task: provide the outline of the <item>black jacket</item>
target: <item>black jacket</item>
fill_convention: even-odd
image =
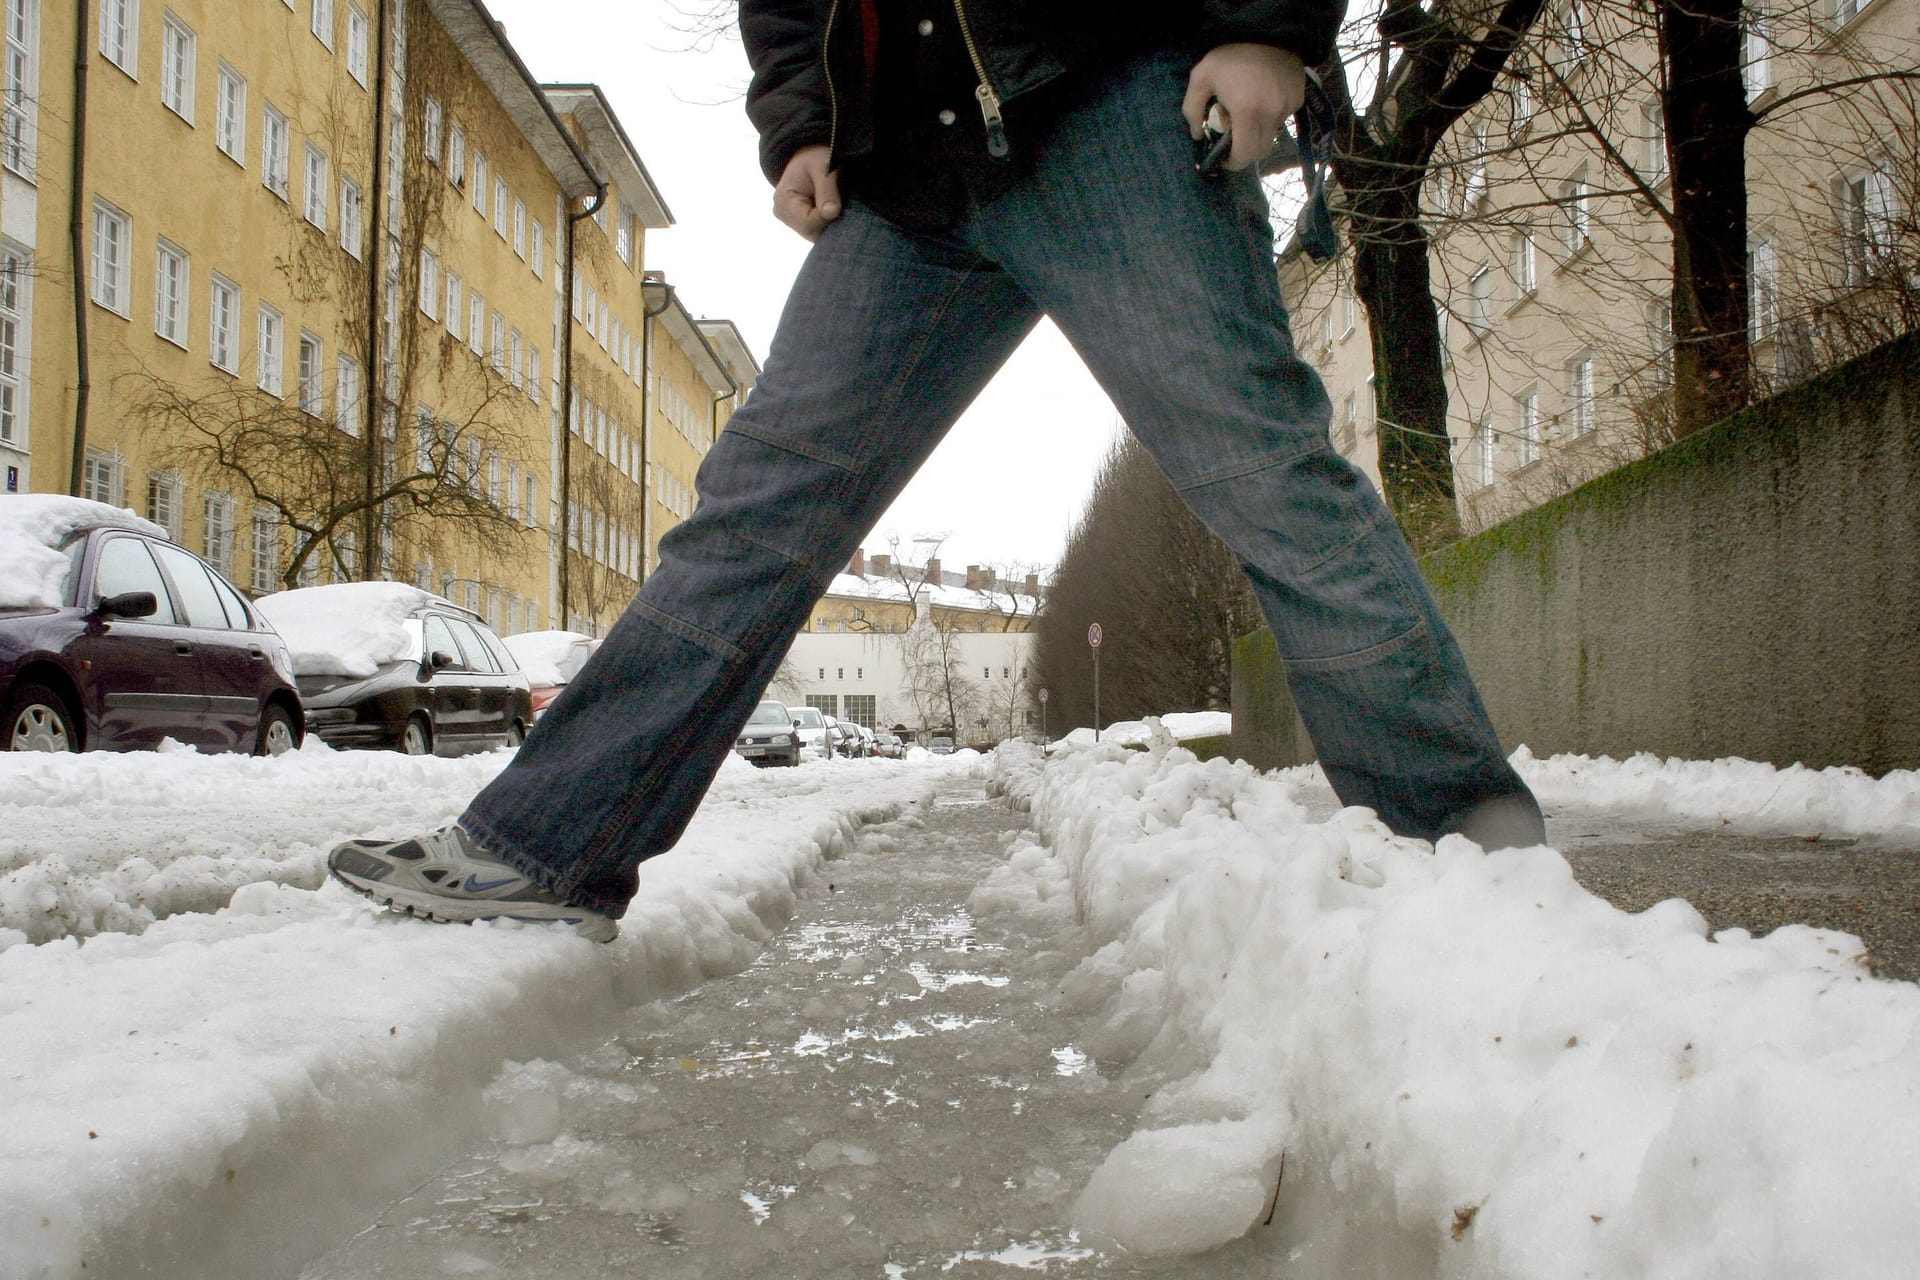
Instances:
[[[1328,57],[1345,6],[1335,0],[954,0],[956,11],[972,40],[981,72],[1002,105],[1012,103],[1068,73],[1093,68],[1146,48],[1188,45],[1199,51],[1229,42],[1263,43],[1289,49],[1311,67]],[[859,0],[740,0],[740,25],[753,73],[747,96],[748,114],[760,134],[760,161],[768,180],[776,182],[794,152],[807,145],[831,144],[836,166],[873,146],[872,94],[861,21],[873,8]],[[1009,128],[1018,127],[1018,107],[1008,112]]]

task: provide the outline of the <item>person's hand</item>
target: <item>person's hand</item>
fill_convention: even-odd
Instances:
[[[830,169],[830,147],[817,144],[801,148],[788,160],[774,193],[774,213],[777,219],[811,242],[818,241],[828,223],[840,217],[842,209],[836,178]]]
[[[1234,43],[1214,47],[1193,68],[1181,109],[1194,139],[1200,139],[1209,104],[1217,99],[1233,137],[1226,167],[1237,171],[1256,165],[1273,151],[1276,139],[1289,118],[1303,105],[1306,89],[1304,66],[1297,55],[1277,47],[1250,43]]]

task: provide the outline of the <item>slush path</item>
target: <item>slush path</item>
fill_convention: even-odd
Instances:
[[[1229,1276],[1271,1274],[1285,1252],[1273,1231],[1204,1257],[1156,1263],[1092,1254],[1068,1230],[1072,1201],[1098,1163],[1130,1130],[1142,1098],[1075,1047],[1076,1020],[1052,1008],[1059,979],[1081,959],[1076,938],[1013,936],[968,914],[969,892],[997,863],[1022,820],[977,789],[944,791],[924,810],[865,830],[855,853],[829,864],[788,927],[753,967],[675,1000],[636,1008],[600,1047],[569,1061],[511,1065],[488,1093],[497,1140],[464,1156],[302,1272],[302,1280],[459,1275],[598,1278],[1007,1276],[1012,1274]]]

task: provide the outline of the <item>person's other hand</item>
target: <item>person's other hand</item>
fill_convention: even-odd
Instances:
[[[1240,170],[1256,165],[1274,150],[1276,140],[1288,119],[1301,108],[1305,95],[1305,71],[1299,56],[1274,46],[1251,43],[1230,43],[1213,48],[1193,68],[1181,109],[1194,139],[1199,140],[1209,104],[1217,99],[1233,137],[1226,168]]]
[[[786,165],[774,193],[774,213],[777,219],[811,242],[818,241],[828,223],[840,217],[842,208],[835,176],[830,169],[830,147],[817,144],[796,151]]]

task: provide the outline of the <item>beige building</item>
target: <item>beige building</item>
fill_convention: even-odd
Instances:
[[[1479,529],[1670,441],[1670,239],[1657,210],[1671,191],[1652,52],[1644,33],[1623,29],[1624,11],[1576,2],[1552,7],[1530,47],[1488,99],[1458,124],[1444,145],[1427,188],[1433,279],[1446,357],[1456,489],[1465,527]],[[1813,0],[1792,9],[1776,1],[1761,9],[1747,41],[1748,97],[1761,122],[1748,141],[1751,334],[1759,388],[1778,387],[1920,321],[1920,242],[1912,215],[1920,190],[1914,87],[1902,82],[1861,83],[1830,94],[1814,87],[1920,64],[1920,0]],[[1280,263],[1298,344],[1329,384],[1335,444],[1378,482],[1378,432],[1396,428],[1376,421],[1367,317],[1353,294],[1349,253],[1318,269],[1291,249]]]
[[[645,235],[673,220],[626,132],[594,85],[538,86],[478,0],[100,0],[79,32],[73,7],[9,0],[5,130],[0,136],[0,459],[9,491],[76,492],[146,513],[257,594],[294,583],[365,577],[407,578],[469,605],[507,632],[566,623],[597,632],[617,618],[651,562],[660,534],[684,513],[695,466],[757,372],[743,341],[723,322],[697,322],[645,261]]]

